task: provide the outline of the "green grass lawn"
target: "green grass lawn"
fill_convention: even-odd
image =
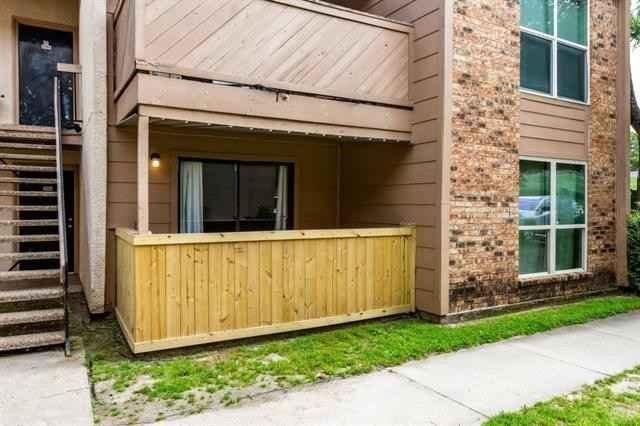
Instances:
[[[485,319],[452,326],[434,324],[411,317],[401,317],[312,332],[295,336],[273,336],[266,339],[215,345],[134,357],[126,346],[116,322],[112,320],[96,321],[80,326],[92,382],[97,390],[94,405],[97,420],[106,424],[120,424],[127,419],[131,423],[153,421],[169,415],[186,415],[217,405],[226,405],[268,389],[277,389],[334,378],[353,376],[436,354],[448,352],[523,335],[528,335],[640,309],[640,298],[633,296],[613,296],[586,300],[575,303]],[[139,414],[153,405],[155,414]]]
[[[534,425],[538,426],[567,425],[618,425],[622,426],[640,425],[640,366],[616,376],[606,379],[575,393],[538,404],[515,413],[502,414],[487,421],[484,426],[525,426]]]
[[[486,319],[453,326],[438,325],[409,317],[365,323],[290,337],[274,337],[258,343],[253,342],[234,347],[208,346],[177,352],[133,357],[125,347],[117,326],[113,321],[95,322],[85,326],[83,337],[93,384],[110,383],[110,398],[115,394],[125,394],[135,387],[131,398],[168,402],[170,406],[176,401],[194,398],[194,392],[216,395],[225,404],[235,401],[229,390],[253,387],[285,387],[332,378],[352,376],[426,357],[433,354],[448,352],[501,340],[516,336],[532,334],[640,309],[640,298],[631,296],[614,296],[586,300],[575,303]],[[111,399],[101,402],[104,412],[110,412]],[[120,405],[123,399],[114,398]]]

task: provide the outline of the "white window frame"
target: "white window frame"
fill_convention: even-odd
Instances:
[[[550,164],[550,221],[549,225],[544,225],[518,226],[518,239],[521,231],[548,231],[547,258],[549,263],[547,272],[542,272],[527,274],[520,274],[520,278],[532,278],[573,273],[582,273],[587,271],[588,252],[587,248],[588,238],[588,166],[586,162],[582,161],[562,160],[523,156],[518,159],[521,161],[527,161]],[[556,223],[557,213],[556,208],[556,173],[558,164],[580,165],[584,167],[585,197],[585,219],[584,224],[579,224],[561,225]],[[563,270],[556,270],[556,231],[565,229],[583,229],[582,254],[582,268]]]
[[[544,92],[527,88],[521,86],[520,90],[524,92],[581,104],[586,105],[590,105],[590,79],[591,77],[590,66],[590,6],[591,0],[587,0],[586,39],[588,44],[584,45],[578,44],[558,37],[558,0],[554,0],[554,17],[553,34],[551,35],[545,33],[537,30],[531,29],[521,25],[520,28],[521,32],[540,38],[544,39],[552,42],[551,53],[551,93]],[[585,79],[585,101],[563,97],[558,95],[557,75],[558,67],[557,61],[558,43],[585,52],[585,70],[586,74]]]

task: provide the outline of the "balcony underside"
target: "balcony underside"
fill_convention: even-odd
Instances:
[[[164,125],[234,128],[261,130],[297,134],[308,134],[359,139],[395,141],[410,141],[410,126],[411,110],[391,107],[339,101],[301,95],[294,95],[255,89],[202,83],[187,80],[173,79],[145,74],[137,74],[117,102],[117,118],[122,122],[133,113],[164,121]]]

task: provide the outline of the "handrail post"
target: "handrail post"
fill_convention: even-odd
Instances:
[[[60,81],[57,75],[54,78],[54,113],[55,125],[56,147],[56,173],[58,222],[60,262],[60,283],[63,288],[64,320],[65,348],[65,355],[70,356],[71,352],[69,334],[69,299],[67,269],[66,219],[64,191],[64,181],[63,162],[62,139],[63,118],[61,112],[61,98]]]

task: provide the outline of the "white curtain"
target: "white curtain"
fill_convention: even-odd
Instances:
[[[189,161],[181,162],[180,173],[180,216],[181,220],[180,225],[180,233],[200,233],[204,232],[203,219],[204,204],[203,199],[203,166],[202,162]]]
[[[278,170],[278,179],[277,196],[276,213],[275,230],[287,230],[288,214],[288,166],[280,166]]]

